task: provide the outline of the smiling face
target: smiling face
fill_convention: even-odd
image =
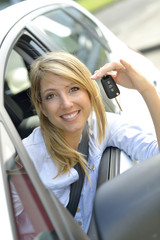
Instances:
[[[53,125],[61,129],[66,137],[70,137],[76,135],[80,136],[82,132],[84,125],[90,114],[91,110],[91,104],[89,96],[87,91],[74,82],[58,76],[51,73],[46,73],[44,77],[41,81],[41,87],[40,85],[41,93],[41,98],[42,100],[41,109],[43,113],[49,120]]]

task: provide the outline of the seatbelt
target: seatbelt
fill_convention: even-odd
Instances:
[[[68,202],[67,208],[73,216],[74,217],[77,210],[78,205],[81,194],[82,186],[83,188],[84,176],[85,178],[84,173],[81,168],[79,163],[77,163],[74,168],[76,169],[79,175],[79,179],[75,182],[72,185],[71,183],[70,195],[69,204]],[[88,159],[88,144],[89,138],[87,128],[87,123],[86,123],[83,130],[82,137],[81,141],[78,147],[78,152],[82,153],[87,161]]]

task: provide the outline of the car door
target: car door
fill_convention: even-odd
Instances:
[[[0,117],[0,132],[1,152],[0,156],[2,179],[3,186],[5,190],[4,192],[6,199],[8,208],[7,209],[7,214],[10,221],[5,226],[7,229],[4,236],[6,237],[9,235],[8,231],[10,231],[10,237],[6,239],[18,239],[22,240],[27,239],[57,239],[55,240],[64,239],[88,239],[88,238],[76,223],[68,212],[59,202],[52,193],[45,189],[41,182],[37,173],[34,168],[23,147],[21,141],[19,142],[18,136],[11,134],[15,132],[11,125],[10,128],[10,132],[5,125],[5,121]],[[16,164],[18,158],[21,163]],[[4,215],[0,217],[4,219]],[[2,194],[2,187],[1,192]]]

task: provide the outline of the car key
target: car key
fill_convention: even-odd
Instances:
[[[116,97],[121,94],[120,93],[120,92],[118,87],[113,79],[111,75],[106,75],[102,77],[101,82],[105,92],[108,98],[111,99],[115,98],[116,102],[117,102],[118,106],[122,112],[122,109]]]

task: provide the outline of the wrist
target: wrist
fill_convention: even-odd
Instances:
[[[156,89],[152,84],[148,89],[142,92],[141,95],[146,103],[151,112],[158,104],[158,109],[160,106],[159,107],[160,102],[160,99]]]
[[[144,99],[150,97],[152,97],[154,93],[155,94],[157,95],[157,92],[153,84],[151,83],[147,83],[147,84],[144,90],[140,92],[140,93]]]

